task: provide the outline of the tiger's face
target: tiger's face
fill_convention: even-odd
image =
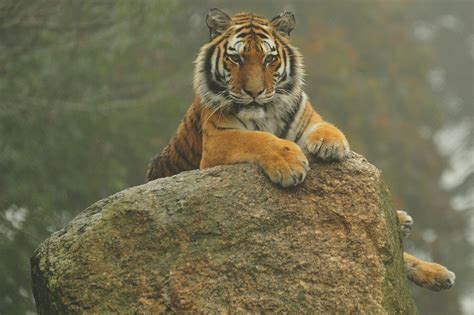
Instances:
[[[232,34],[224,53],[223,68],[229,95],[236,103],[244,105],[254,103],[259,105],[263,105],[269,102],[272,98],[275,92],[275,86],[278,68],[281,65],[274,41],[260,36],[267,36],[265,35],[257,35],[249,36],[244,40],[239,32],[238,34]]]
[[[293,30],[295,22],[293,15],[286,12],[270,21],[265,18],[246,13],[237,14],[231,18],[221,11],[213,8],[207,18],[211,40],[207,45],[203,46],[196,62],[195,87],[206,105],[219,110],[232,112],[256,118],[260,118],[264,116],[269,106],[274,106],[276,100],[290,101],[299,93],[302,82],[302,68],[299,53],[288,42],[289,33]]]

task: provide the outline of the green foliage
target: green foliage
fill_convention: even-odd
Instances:
[[[432,47],[414,40],[411,29],[418,16],[427,13],[411,2],[354,1],[299,1],[288,6],[288,1],[171,1],[127,1],[5,0],[0,3],[0,209],[3,214],[0,218],[0,314],[24,313],[34,309],[30,291],[28,258],[39,243],[51,233],[63,226],[82,209],[99,199],[124,188],[143,182],[147,161],[167,142],[192,99],[192,63],[200,46],[209,38],[204,18],[209,8],[219,7],[231,12],[252,11],[271,17],[286,8],[296,13],[297,25],[291,40],[302,50],[307,70],[307,91],[318,111],[341,128],[347,134],[353,149],[365,155],[383,171],[397,206],[408,210],[417,222],[411,248],[449,266],[459,275],[455,289],[433,296],[432,292],[415,290],[418,306],[422,314],[455,314],[460,312],[459,296],[474,281],[472,267],[465,261],[465,252],[472,252],[472,245],[467,242],[465,213],[454,211],[450,205],[451,193],[440,188],[439,181],[449,162],[439,153],[433,135],[446,124],[447,109],[441,107],[443,96],[433,92],[426,79],[427,74],[439,60]],[[430,241],[423,235],[432,230],[438,237]]]

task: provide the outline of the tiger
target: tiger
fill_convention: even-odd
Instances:
[[[309,169],[307,155],[326,161],[341,161],[348,157],[350,149],[346,136],[336,127],[322,118],[314,109],[303,89],[304,68],[300,52],[288,41],[296,23],[294,15],[285,11],[271,20],[253,13],[238,13],[231,17],[215,7],[209,11],[206,20],[210,33],[209,42],[201,47],[195,62],[194,79],[194,100],[179,126],[175,135],[161,153],[154,157],[148,167],[147,176],[148,180],[171,176],[185,171],[239,163],[254,163],[260,166],[272,182],[283,187],[295,186],[303,182]],[[408,279],[422,287],[437,291],[450,288],[454,284],[455,274],[439,264],[424,261],[404,252],[405,267]],[[398,218],[402,234],[407,235],[414,220],[405,212],[397,211]]]

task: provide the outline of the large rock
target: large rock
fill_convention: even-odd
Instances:
[[[313,164],[305,183],[294,189],[282,189],[272,184],[256,166],[238,165],[188,172],[128,189],[96,203],[79,214],[71,223],[42,243],[31,258],[34,296],[39,314],[74,313],[184,313],[275,312],[333,314],[412,314],[415,309],[407,287],[402,260],[402,250],[396,222],[396,215],[379,171],[359,155],[352,154],[351,158],[343,163]]]

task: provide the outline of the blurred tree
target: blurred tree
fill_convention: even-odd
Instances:
[[[142,181],[151,147],[160,147],[167,139],[160,132],[169,134],[175,125],[167,117],[181,115],[180,107],[175,107],[175,96],[168,92],[176,78],[169,67],[166,52],[173,44],[168,18],[175,7],[172,1],[151,2],[70,1],[43,0],[34,2],[9,0],[0,2],[0,205],[2,214],[0,220],[0,314],[15,314],[34,310],[30,289],[29,257],[34,249],[47,235],[63,226],[82,208],[94,201],[128,186]],[[170,74],[169,81],[164,80]]]
[[[192,63],[199,48],[208,38],[205,16],[209,8],[218,7],[230,12],[253,11],[271,18],[286,9],[295,13],[298,25],[291,39],[302,51],[307,67],[307,91],[319,111],[345,131],[354,150],[364,154],[383,171],[397,206],[408,210],[416,220],[415,233],[409,247],[417,253],[445,264],[458,273],[458,283],[454,289],[438,294],[413,288],[422,314],[460,314],[460,295],[472,284],[473,266],[466,261],[466,253],[473,252],[466,233],[466,214],[454,210],[449,202],[454,192],[443,190],[438,183],[449,161],[439,152],[434,135],[445,126],[447,109],[442,106],[442,97],[433,91],[428,79],[437,62],[432,46],[415,39],[412,30],[418,18],[417,1],[384,2],[380,1],[249,1],[128,1],[4,0],[0,5],[0,209],[0,271],[0,314],[23,313],[34,309],[30,291],[28,258],[41,240],[68,222],[81,208],[120,189],[143,182],[146,163],[167,142],[192,99]]]
[[[442,240],[436,246],[443,247],[456,242],[457,251],[451,251],[451,263],[456,265],[456,270],[462,278],[457,289],[461,298],[461,303],[466,314],[474,314],[474,275],[472,271],[474,259],[474,189],[474,26],[474,2],[469,0],[439,1],[417,0],[412,13],[413,34],[419,43],[432,51],[434,60],[427,74],[427,79],[430,84],[432,91],[441,107],[444,119],[442,128],[435,130],[434,138],[449,164],[443,171],[441,182],[442,187],[451,194],[450,205],[460,213],[456,215],[463,218],[467,227],[467,235],[463,235],[457,231],[450,231],[449,237]],[[421,303],[430,304],[429,298],[417,291],[417,297]]]

